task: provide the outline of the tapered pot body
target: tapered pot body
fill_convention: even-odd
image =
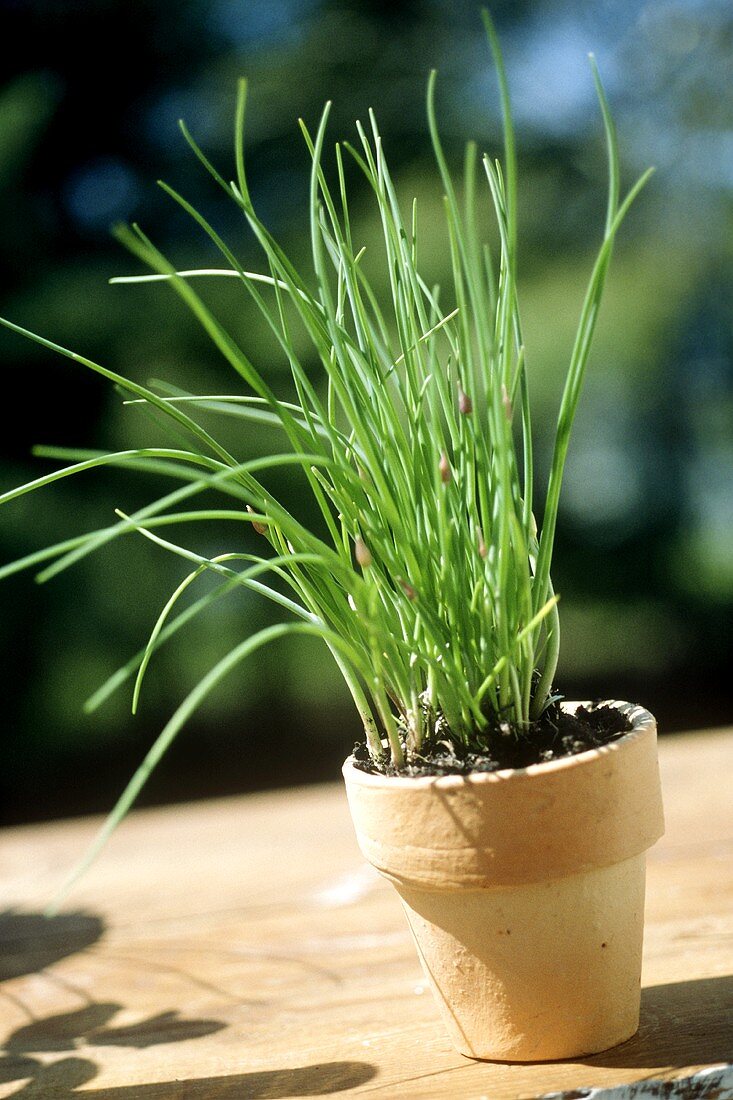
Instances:
[[[638,1027],[646,851],[664,832],[656,746],[656,723],[649,711],[616,701],[632,722],[632,731],[603,748],[527,768],[469,775],[404,779],[367,774],[347,760],[344,769],[348,798],[360,846],[366,858],[393,882],[401,898],[428,982],[432,987],[455,1047],[466,1056],[495,1060],[530,1061],[575,1057],[603,1050],[632,1036]]]

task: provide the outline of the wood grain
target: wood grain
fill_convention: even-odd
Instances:
[[[668,830],[649,858],[642,1025],[638,1036],[613,1051],[571,1063],[516,1066],[471,1062],[451,1050],[423,980],[395,893],[360,861],[340,784],[133,813],[78,888],[64,914],[46,922],[38,914],[99,823],[88,819],[3,831],[0,842],[0,1097],[93,1097],[99,1100],[223,1100],[231,1098],[321,1096],[347,1092],[395,1097],[468,1097],[513,1100],[566,1090],[619,1086],[648,1079],[679,1080],[733,1059],[733,730],[662,738],[660,751]]]

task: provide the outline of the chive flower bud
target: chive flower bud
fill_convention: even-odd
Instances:
[[[410,601],[414,601],[417,597],[417,593],[413,586],[403,579],[398,577],[401,586],[405,594]]]
[[[467,416],[471,414],[473,410],[473,406],[471,398],[464,392],[460,385],[458,387],[458,405],[459,411],[462,415]]]
[[[513,410],[511,401],[504,383],[502,383],[501,391],[502,393],[502,402],[507,420],[511,421],[513,416]]]
[[[252,526],[255,532],[260,535],[266,535],[267,531],[266,525],[259,521],[253,519]],[[255,510],[248,504],[246,507],[248,513],[255,514]]]
[[[360,536],[355,539],[355,555],[357,563],[363,568],[369,567],[372,563],[372,554]]]
[[[450,483],[452,475],[450,465],[446,453],[443,452],[440,459],[439,466],[441,481],[445,484]]]

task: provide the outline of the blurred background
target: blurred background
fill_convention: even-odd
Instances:
[[[546,457],[573,332],[605,211],[603,135],[586,53],[595,51],[618,124],[626,185],[650,163],[658,169],[620,234],[569,460],[554,573],[564,628],[558,685],[570,698],[614,695],[643,703],[656,712],[663,732],[725,723],[731,719],[733,548],[733,234],[733,11],[728,0],[609,0],[589,6],[554,0],[494,3],[511,86],[520,148],[520,259],[529,367],[540,453]],[[354,138],[354,121],[375,106],[391,165],[406,201],[417,194],[426,226],[439,211],[440,196],[427,147],[424,95],[428,69],[438,67],[443,138],[456,168],[468,139],[497,154],[500,134],[496,86],[476,4],[463,0],[139,0],[134,5],[117,0],[3,0],[4,82],[0,94],[0,313],[140,381],[161,378],[198,393],[238,392],[238,384],[168,288],[107,285],[107,277],[140,269],[109,236],[113,222],[136,220],[181,267],[218,265],[208,240],[154,184],[162,176],[202,210],[252,269],[260,262],[242,219],[197,164],[176,127],[180,116],[229,179],[236,77],[249,76],[248,162],[255,205],[294,258],[307,263],[308,157],[296,125],[299,114],[314,126],[326,98],[334,101],[330,136]],[[139,714],[131,718],[129,682],[92,716],[82,713],[83,700],[144,644],[160,608],[186,571],[185,564],[142,539],[128,537],[41,586],[26,571],[0,585],[3,714],[0,819],[4,823],[107,809],[174,707],[218,657],[273,615],[252,596],[234,593],[192,622],[154,658]],[[333,778],[361,728],[325,647],[308,640],[280,643],[239,668],[190,721],[144,793],[147,803]],[[1,332],[3,490],[57,466],[29,454],[34,443],[115,449],[159,440],[155,429],[98,377],[6,332]],[[0,509],[0,564],[113,520],[114,506],[130,512],[165,490],[133,473],[91,472],[12,502]],[[244,294],[221,282],[209,292],[219,313],[276,384],[286,376]],[[273,443],[268,435],[223,423],[224,439],[244,457]],[[356,237],[374,239],[374,210],[354,176]],[[233,547],[232,527],[186,536],[209,555]],[[430,278],[446,279],[447,249],[439,237],[425,252]],[[282,475],[270,484],[287,498],[297,491]]]

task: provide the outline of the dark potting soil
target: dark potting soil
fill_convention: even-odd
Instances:
[[[354,765],[367,772],[392,776],[413,777],[489,772],[507,768],[521,768],[562,758],[607,745],[630,731],[632,727],[627,717],[614,707],[599,702],[579,707],[573,714],[565,712],[556,701],[548,707],[539,720],[520,732],[507,722],[500,722],[477,734],[470,747],[452,737],[439,718],[434,724],[436,731],[426,738],[419,753],[406,754],[406,765],[396,769],[391,763],[377,764],[370,757],[366,744],[358,743],[354,749]]]

